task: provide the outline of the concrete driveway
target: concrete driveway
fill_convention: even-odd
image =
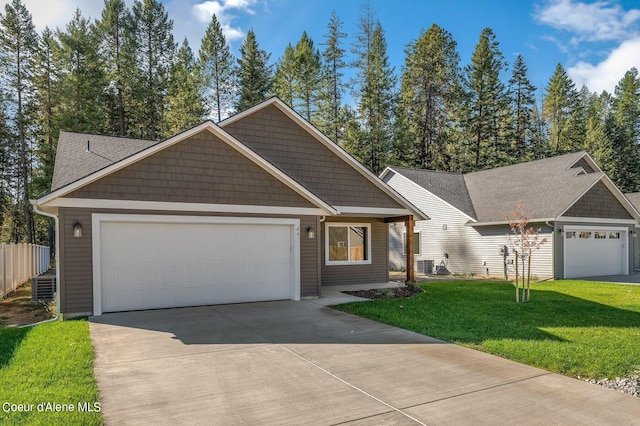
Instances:
[[[465,348],[441,342],[428,337],[335,311],[322,305],[326,299],[315,301],[287,301],[106,314],[90,319],[91,336],[96,351],[95,370],[107,424],[182,425],[194,424],[249,425],[475,424],[640,424],[640,399]]]

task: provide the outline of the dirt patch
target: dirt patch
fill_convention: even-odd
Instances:
[[[402,298],[410,297],[423,291],[420,287],[414,286],[408,286],[406,287],[401,287],[387,288],[375,289],[352,291],[343,291],[343,293],[358,297],[370,299],[379,299]]]
[[[31,303],[31,284],[28,282],[17,289],[5,299],[0,299],[0,328],[14,327],[31,324],[51,318],[51,316],[45,305],[41,303]]]

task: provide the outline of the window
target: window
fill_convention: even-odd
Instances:
[[[582,231],[581,233],[580,231],[579,238],[582,239],[590,239],[592,234],[592,232]]]
[[[418,232],[414,232],[414,255],[418,255],[422,253],[420,253],[421,239],[421,233],[419,230]],[[403,255],[406,255],[406,232],[404,232],[403,235],[403,242],[402,240],[403,248]]]
[[[356,224],[326,223],[326,248],[325,253],[327,265],[350,264],[370,264],[370,238],[371,240],[370,224]]]
[[[568,239],[575,239],[576,237],[576,232],[574,231],[567,231],[569,232],[565,232],[565,238]]]
[[[609,235],[609,239],[620,239],[620,232],[610,232]]]
[[[607,233],[605,232],[595,232],[594,237],[596,239],[606,239],[607,237]]]

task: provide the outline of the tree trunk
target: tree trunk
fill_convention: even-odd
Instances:
[[[515,255],[515,285],[516,303],[519,303],[519,279],[518,258],[518,253],[516,250]]]
[[[528,260],[528,269],[527,282],[527,286],[526,301],[529,302],[530,300],[530,289],[531,269],[531,259],[532,253],[529,253]]]

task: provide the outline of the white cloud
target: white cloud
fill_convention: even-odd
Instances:
[[[53,29],[57,28],[64,29],[66,25],[71,19],[76,8],[80,8],[83,16],[98,20],[101,16],[101,12],[104,4],[104,0],[22,0],[22,2],[31,14],[33,22],[39,32],[46,27]],[[3,14],[5,5],[11,1],[7,0],[0,0],[0,7]]]
[[[640,70],[640,36],[632,39],[625,41],[618,47],[612,51],[606,59],[595,65],[584,62],[579,62],[575,65],[567,69],[567,73],[576,84],[578,88],[585,84],[590,91],[599,93],[604,90],[613,94],[615,87],[629,69],[635,67]]]
[[[209,23],[214,13],[221,25],[224,34],[228,42],[242,39],[245,35],[241,28],[232,26],[232,22],[235,17],[232,12],[239,12],[249,14],[256,14],[253,8],[258,2],[258,0],[219,0],[221,1],[212,0],[193,5],[192,10],[194,15],[200,22]]]
[[[575,33],[571,43],[576,44],[582,41],[624,40],[632,33],[637,33],[638,29],[633,27],[640,19],[640,9],[633,9],[626,11],[619,5],[613,5],[607,1],[599,1],[589,4],[582,2],[570,0],[553,0],[545,6],[539,9],[535,17],[541,22],[557,29]]]

